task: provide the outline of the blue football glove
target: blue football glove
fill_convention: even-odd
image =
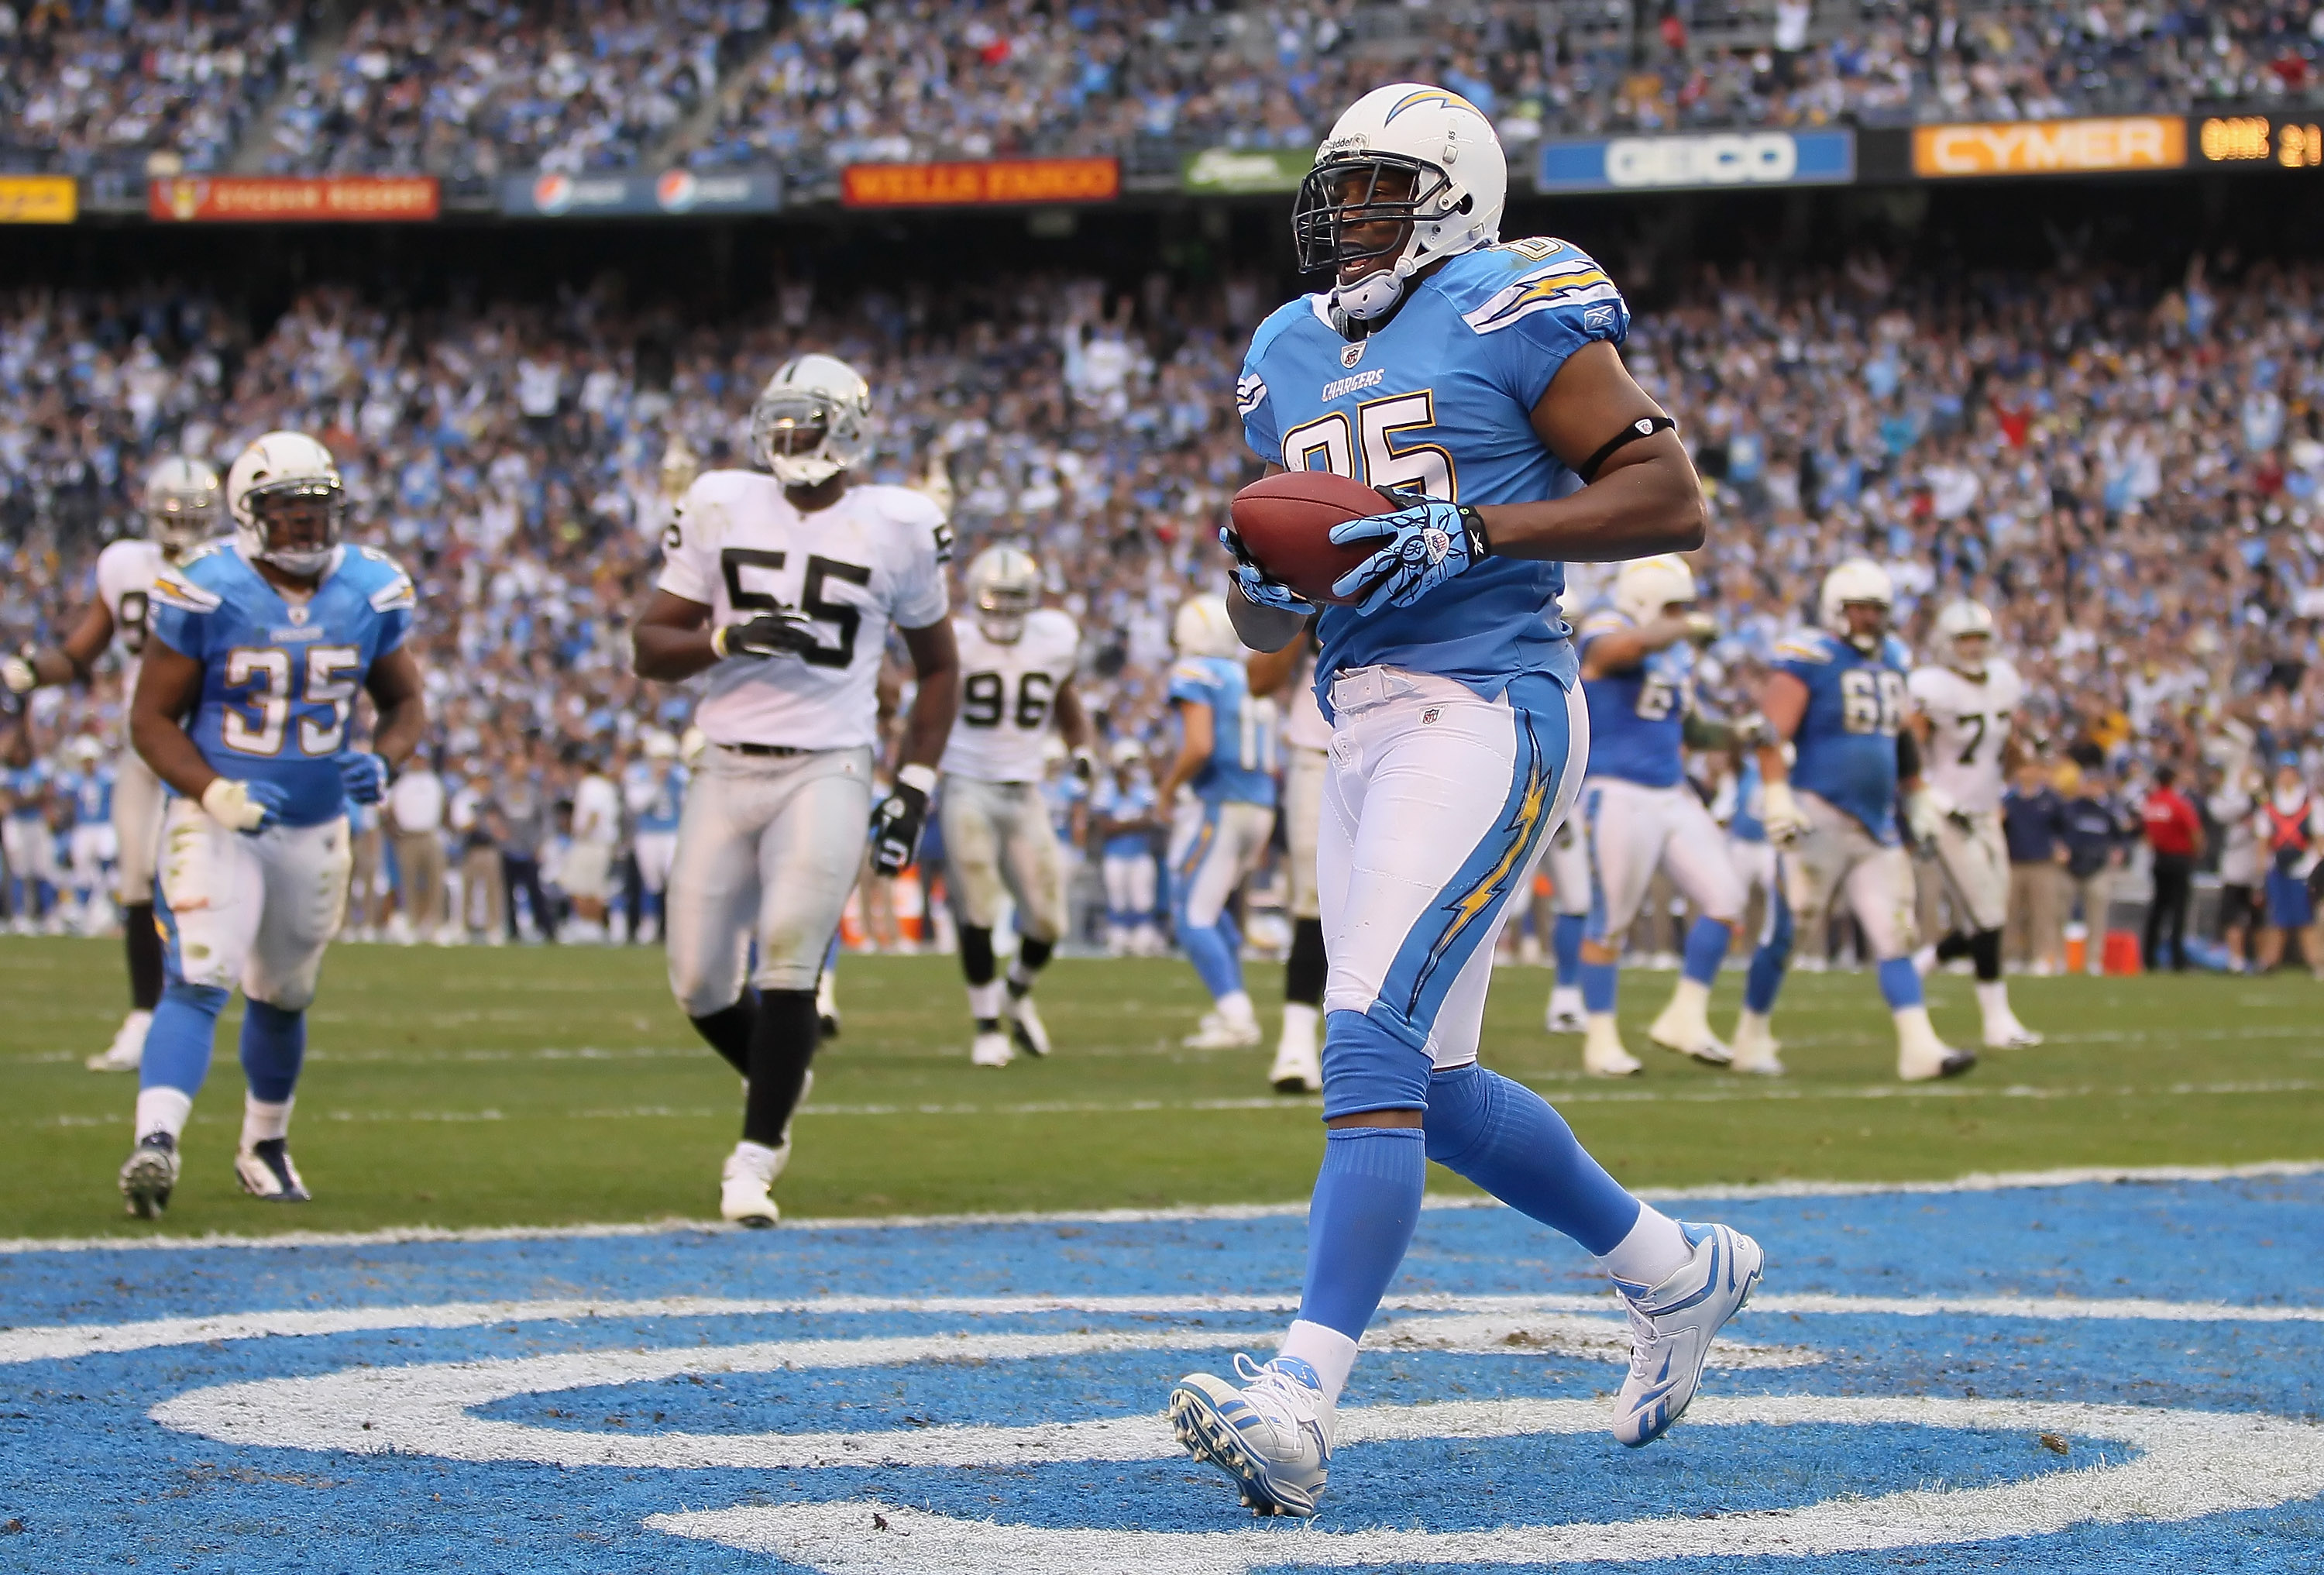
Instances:
[[[332,760],[342,779],[347,798],[359,805],[375,804],[383,797],[390,769],[383,757],[374,752],[348,750],[336,754]]]
[[[1317,608],[1291,588],[1268,577],[1264,570],[1250,554],[1231,524],[1220,527],[1218,539],[1237,561],[1232,576],[1246,599],[1255,605],[1278,609],[1303,615],[1313,614]]]
[[[1395,511],[1344,522],[1330,530],[1330,540],[1339,547],[1381,539],[1388,544],[1333,583],[1333,594],[1354,600],[1357,612],[1367,615],[1386,605],[1407,606],[1492,552],[1479,516],[1473,509],[1404,492],[1388,494],[1398,506]]]

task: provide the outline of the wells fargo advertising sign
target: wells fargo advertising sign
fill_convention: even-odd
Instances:
[[[271,178],[220,176],[157,179],[149,183],[148,211],[152,219],[174,221],[399,221],[435,219],[440,210],[439,183],[432,177]]]
[[[2135,116],[1930,125],[1914,128],[1913,135],[1913,173],[1923,178],[2060,174],[2176,170],[2187,164],[2186,126],[2181,116],[2139,115]]]
[[[843,170],[842,200],[847,207],[925,207],[1106,201],[1120,196],[1120,161],[1109,156],[949,162],[850,165]]]

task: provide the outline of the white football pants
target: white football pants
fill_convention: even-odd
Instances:
[[[678,833],[674,831],[641,831],[632,834],[632,854],[637,865],[641,889],[648,895],[658,895],[665,891],[669,884],[678,846]]]
[[[1264,856],[1274,826],[1275,807],[1240,801],[1207,801],[1185,794],[1176,806],[1169,850],[1174,916],[1178,924],[1203,930],[1215,925],[1236,889]]]
[[[145,761],[132,750],[124,750],[118,760],[110,812],[117,843],[115,885],[118,900],[124,905],[152,903],[165,798],[165,788]]]
[[[63,876],[57,855],[55,834],[44,817],[38,815],[12,815],[0,821],[0,856],[4,856],[10,878],[62,885]]]
[[[1901,844],[1882,846],[1857,819],[1814,794],[1798,790],[1795,798],[1812,827],[1786,850],[1782,861],[1790,907],[1802,945],[1813,952],[1822,945],[1830,904],[1843,894],[1862,926],[1876,961],[1908,956],[1919,944],[1914,878],[1909,855]]]
[[[1726,840],[1727,853],[1743,890],[1746,907],[1753,890],[1764,893],[1762,925],[1756,944],[1765,945],[1774,938],[1777,921],[1783,865],[1775,846],[1766,840],[1750,841],[1729,835]]]
[[[1020,934],[1036,941],[1055,942],[1066,927],[1066,881],[1064,857],[1045,801],[1035,783],[993,783],[948,773],[942,778],[938,807],[949,886],[963,923],[989,931],[998,925],[1004,889],[1014,900]]]
[[[348,824],[344,815],[313,827],[272,826],[254,834],[227,830],[192,800],[173,797],[163,812],[159,889],[169,976],[190,984],[230,990],[239,985],[246,998],[293,1013],[307,1009],[315,995],[322,958],[344,916],[352,858]]]
[[[1137,922],[1148,921],[1154,915],[1158,887],[1157,861],[1148,851],[1131,854],[1106,854],[1101,866],[1109,912],[1132,916]]]
[[[1559,915],[1586,916],[1591,904],[1589,852],[1586,834],[1578,816],[1571,816],[1554,832],[1545,859],[1553,888],[1552,898],[1553,910]]]
[[[1282,790],[1282,808],[1286,844],[1289,913],[1293,919],[1319,919],[1321,911],[1316,875],[1316,861],[1323,799],[1329,766],[1328,751],[1296,746],[1286,747]]]
[[[1936,858],[1958,911],[1966,915],[1977,931],[2000,930],[2007,919],[2010,870],[2006,838],[1999,812],[1968,813],[1966,826],[1953,815],[1940,816],[1935,842]]]
[[[871,752],[868,746],[783,757],[752,756],[714,745],[704,752],[684,805],[666,903],[667,963],[672,993],[688,1016],[705,1016],[733,1005],[742,994],[746,950],[754,937],[760,953],[752,981],[766,990],[812,990],[862,861],[871,810]]]
[[[1618,948],[1637,916],[1657,866],[1666,870],[1681,893],[1706,916],[1732,926],[1741,917],[1747,896],[1726,851],[1724,835],[1690,787],[1656,788],[1612,778],[1591,778],[1584,786],[1581,799],[1590,861],[1591,893],[1586,939]]]
[[[1498,934],[1579,789],[1588,747],[1588,716],[1579,687],[1562,693],[1563,712],[1519,711],[1507,695],[1487,702],[1453,679],[1373,666],[1335,674],[1331,695],[1335,725],[1319,837],[1318,876],[1329,969],[1323,1009],[1365,1013],[1423,1044],[1438,1069],[1475,1060]]]

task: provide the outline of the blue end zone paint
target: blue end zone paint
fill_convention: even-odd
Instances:
[[[491,1570],[752,1571],[797,1568],[760,1554],[646,1529],[645,1517],[685,1508],[863,1499],[1028,1526],[1222,1531],[1247,1527],[1222,1480],[1176,1460],[854,1469],[571,1468],[220,1443],[152,1422],[155,1405],[222,1384],[411,1364],[951,1332],[1200,1330],[1268,1351],[1282,1314],[1064,1312],[991,1316],[904,1312],[597,1320],[243,1340],[0,1367],[0,1522],[21,1516],[27,1530],[0,1539],[0,1569],[78,1570],[141,1565],[248,1571]],[[0,1322],[15,1327],[281,1310],[561,1298],[1296,1294],[1304,1222],[1274,1219],[1121,1225],[1059,1223],[193,1252],[94,1251],[0,1257]],[[2012,1296],[2324,1306],[2324,1177],[2267,1181],[1689,1203],[1683,1212],[1749,1230],[1769,1248],[1768,1295]],[[1682,1426],[1662,1446],[1629,1452],[1598,1432],[1344,1445],[1318,1529],[1398,1526],[1443,1531],[1669,1515],[1714,1517],[1927,1486],[1991,1486],[2124,1460],[2126,1445],[2074,1437],[2061,1457],[2023,1432],[1892,1425]],[[1714,1368],[1705,1395],[1941,1395],[2263,1414],[2315,1423],[2324,1407],[2324,1322],[2213,1322],[1748,1312],[1732,1331],[1758,1344],[1806,1349],[1810,1366]],[[1076,1422],[1153,1412],[1180,1371],[1224,1365],[1228,1349],[703,1375],[597,1387],[567,1384],[479,1405],[469,1414],[565,1436],[912,1432],[932,1427]],[[2324,1515],[2314,1498],[2183,1524],[2092,1526],[2016,1542],[1830,1556],[1816,1570],[2041,1568],[2046,1570],[2312,1570]],[[1509,1211],[1431,1211],[1393,1295],[1593,1294],[1602,1284],[1578,1251]],[[1611,1392],[1618,1369],[1575,1356],[1379,1349],[1359,1364],[1351,1406],[1529,1396],[1578,1400]],[[1800,1570],[1798,1561],[1704,1559],[1626,1563],[1631,1570]]]

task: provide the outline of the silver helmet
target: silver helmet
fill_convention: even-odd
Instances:
[[[208,465],[182,456],[170,456],[158,462],[149,473],[143,486],[143,507],[150,538],[161,547],[166,556],[177,557],[217,533],[223,526],[222,493],[219,478]]]
[[[871,394],[867,381],[850,364],[828,355],[811,354],[788,360],[774,373],[754,402],[751,417],[752,457],[787,486],[816,486],[862,462],[872,447]]]
[[[1032,555],[1019,548],[1003,545],[985,548],[969,566],[965,577],[967,595],[974,609],[979,626],[988,640],[1002,644],[1012,644],[1022,637],[1028,614],[1038,607],[1042,583],[1040,566]]]

